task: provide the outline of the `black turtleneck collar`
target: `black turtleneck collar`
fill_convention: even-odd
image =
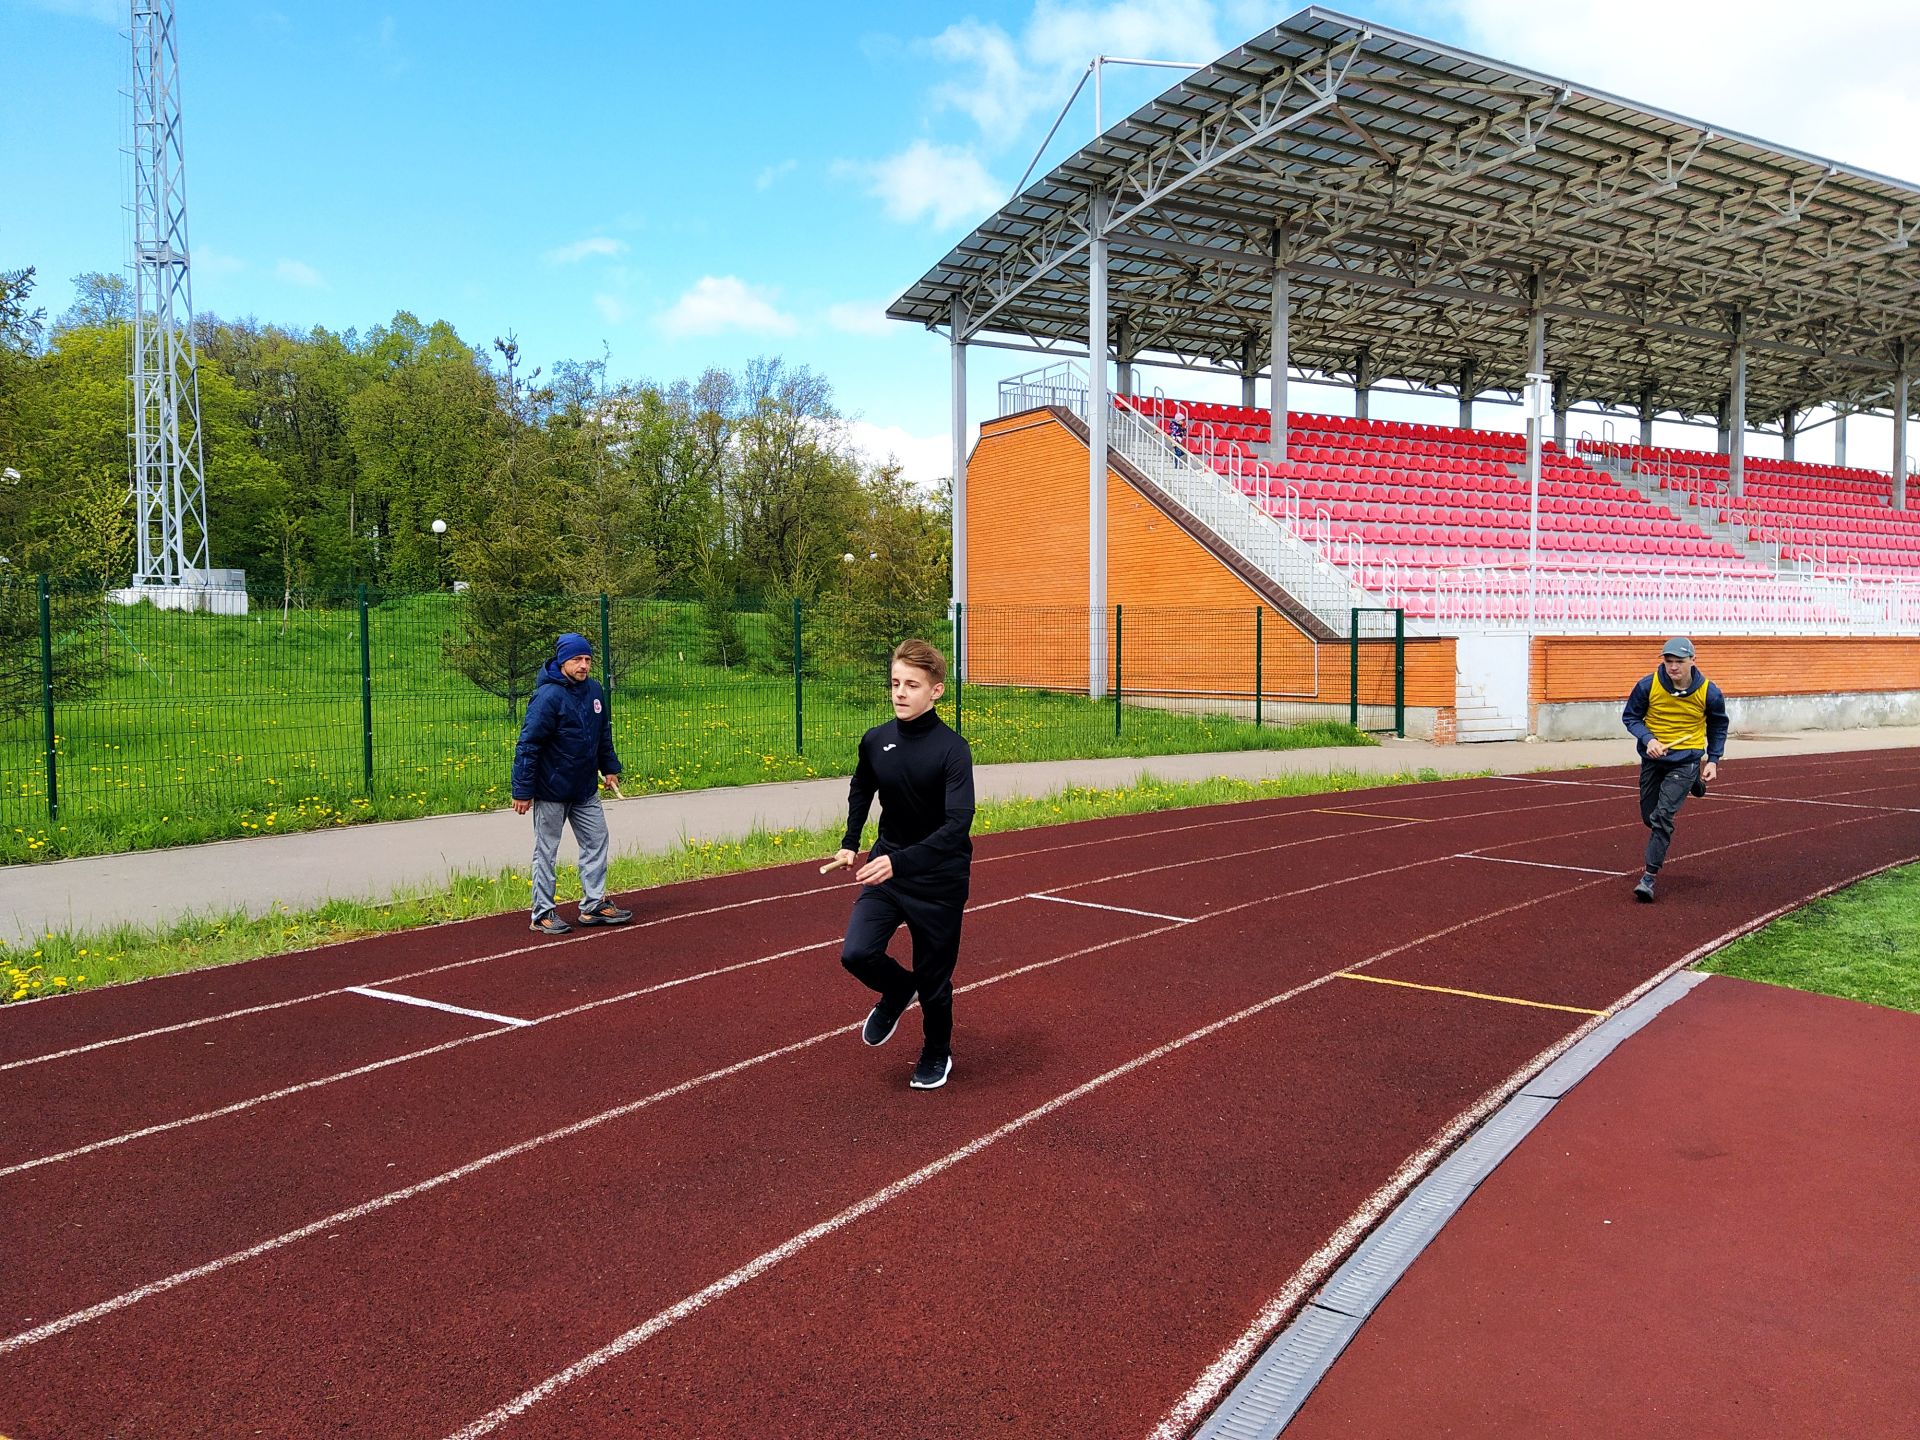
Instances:
[[[900,733],[905,736],[916,737],[929,733],[940,723],[936,708],[930,707],[926,712],[912,720],[900,720],[897,716],[895,722]]]

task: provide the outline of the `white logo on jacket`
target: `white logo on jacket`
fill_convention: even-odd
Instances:
[[[593,699],[593,707],[594,713],[598,714],[602,713],[602,701],[598,698]]]
[[[892,742],[883,746],[883,753],[890,751],[894,748],[896,748],[897,742]]]

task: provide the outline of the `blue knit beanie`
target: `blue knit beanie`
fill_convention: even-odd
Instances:
[[[583,655],[592,656],[592,647],[589,641],[581,634],[569,632],[560,635],[556,643],[555,657],[557,661],[563,664],[572,658]]]

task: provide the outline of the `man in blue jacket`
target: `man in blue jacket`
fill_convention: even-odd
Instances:
[[[1650,833],[1645,854],[1644,871],[1633,891],[1636,901],[1652,903],[1656,877],[1662,867],[1673,835],[1674,820],[1687,795],[1704,796],[1717,775],[1730,724],[1722,691],[1695,668],[1695,645],[1685,636],[1666,641],[1658,669],[1638,681],[1623,708],[1622,722],[1635,738],[1641,758],[1639,784],[1641,816]]]
[[[601,687],[590,678],[592,647],[583,635],[568,632],[557,637],[555,657],[544,666],[528,705],[516,749],[512,777],[513,809],[521,815],[533,811],[535,840],[532,880],[532,930],[558,936],[572,929],[555,910],[555,863],[563,825],[571,824],[578,848],[583,894],[577,917],[580,925],[619,925],[633,917],[604,897],[609,837],[598,791],[601,777],[615,797],[621,796],[617,778],[622,768],[611,739],[610,718]]]

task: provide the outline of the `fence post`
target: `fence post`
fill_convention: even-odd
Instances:
[[[1116,603],[1114,610],[1114,674],[1115,736],[1120,737],[1122,722],[1122,662],[1123,652],[1122,607]]]
[[[954,728],[957,734],[963,735],[962,690],[963,679],[960,658],[964,653],[964,622],[963,605],[957,601],[954,606],[954,631],[953,638],[954,654],[950,668],[953,680],[954,698]]]
[[[1359,608],[1351,610],[1350,631],[1350,725],[1358,729],[1359,711],[1358,685],[1359,681],[1359,647],[1360,643],[1359,622]]]
[[[1395,679],[1395,723],[1396,733],[1399,738],[1405,738],[1405,657],[1404,608],[1395,609],[1396,624]]]
[[[370,652],[369,612],[366,584],[362,582],[358,587],[359,629],[360,633],[364,788],[369,799],[373,798],[373,715]]]
[[[607,709],[610,717],[614,686],[614,676],[610,643],[609,597],[605,591],[600,594],[600,637],[603,675],[603,688],[605,692]]]
[[[48,811],[50,821],[57,821],[59,812],[57,786],[57,742],[54,707],[51,632],[50,591],[48,577],[40,575],[38,583],[41,671]]]
[[[1262,727],[1263,671],[1263,607],[1255,606],[1255,642],[1254,713],[1256,730]]]
[[[803,694],[802,601],[797,597],[793,601],[793,649],[795,749],[797,755],[804,755]]]

